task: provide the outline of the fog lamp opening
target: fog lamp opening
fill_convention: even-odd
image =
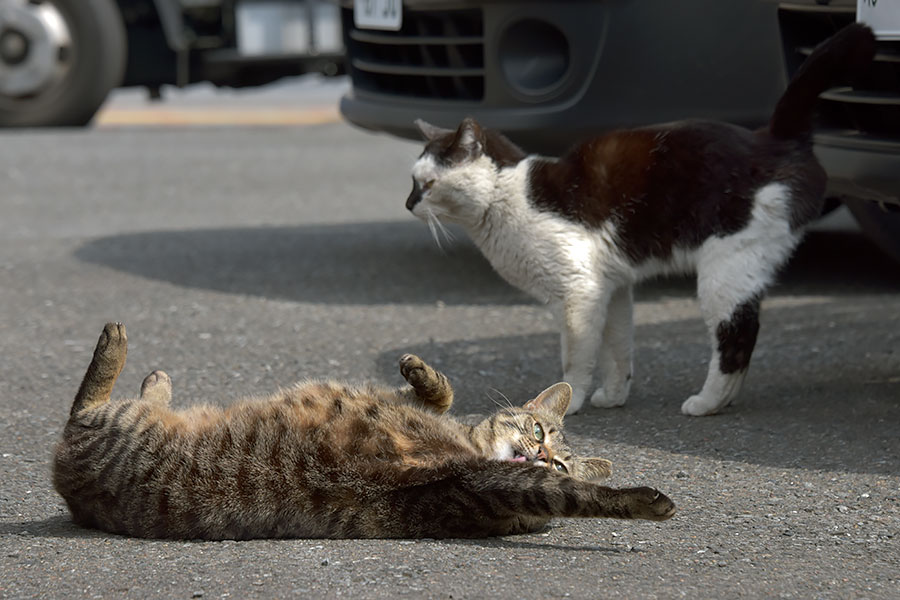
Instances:
[[[528,95],[541,95],[549,93],[562,82],[569,68],[570,60],[569,44],[562,32],[550,23],[535,19],[524,19],[516,22],[506,28],[501,36],[499,47],[500,66],[506,80],[516,91]]]

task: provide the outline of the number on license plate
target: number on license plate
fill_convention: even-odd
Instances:
[[[865,23],[871,27],[875,33],[877,38],[887,40],[900,40],[900,3],[895,0],[857,0],[857,21]]]
[[[362,29],[400,30],[402,25],[402,0],[354,0],[354,23],[357,28]]]

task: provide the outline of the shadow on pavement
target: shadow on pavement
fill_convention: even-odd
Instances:
[[[306,302],[362,305],[392,303],[409,304],[433,304],[439,300],[449,304],[518,304],[529,301],[525,295],[505,284],[468,240],[458,239],[443,253],[437,248],[426,227],[418,221],[338,225],[152,232],[127,234],[97,239],[79,248],[75,255],[81,260],[147,278],[169,282],[180,286]]]
[[[450,304],[522,304],[532,300],[501,280],[462,231],[453,229],[456,240],[446,245],[446,252],[439,251],[423,223],[413,221],[284,227],[144,232],[118,235],[92,240],[75,251],[78,259],[146,278],[169,282],[181,286],[295,301],[363,305],[388,303],[429,304],[440,301]],[[858,233],[814,232],[801,247],[772,293],[824,293],[835,295],[900,291],[900,269]],[[654,280],[638,286],[637,299],[651,300],[661,296],[694,296],[692,278]]]
[[[0,535],[19,535],[26,539],[30,537],[57,538],[105,538],[114,535],[102,531],[84,528],[75,524],[70,516],[67,514],[39,520],[29,521],[0,523]]]
[[[895,351],[900,332],[884,333],[882,322],[870,316],[896,307],[896,303],[875,296],[858,298],[852,308],[841,302],[816,304],[813,312],[806,306],[764,307],[760,339],[741,398],[718,415],[700,418],[682,416],[680,404],[702,386],[710,349],[701,319],[682,320],[636,327],[635,380],[627,405],[617,409],[584,408],[580,414],[567,418],[567,430],[583,451],[604,455],[604,443],[645,446],[674,453],[782,467],[888,474],[900,472],[900,442],[897,437],[897,425],[900,421],[900,356]],[[384,352],[378,360],[378,371],[387,382],[397,378],[396,358],[406,352],[415,353],[448,375],[457,394],[452,413],[474,420],[473,412],[483,416],[509,401],[519,406],[561,377],[558,335],[549,333],[455,341],[398,348]],[[804,340],[818,339],[821,345],[810,348]]]
[[[39,520],[8,523],[0,523],[0,535],[19,535],[24,540],[32,538],[66,538],[97,539],[122,538],[123,536],[93,529],[82,528],[74,523],[68,514]],[[580,546],[555,544],[544,541],[531,542],[526,539],[516,539],[520,536],[506,536],[506,537],[475,539],[449,539],[441,540],[442,544],[470,547],[475,551],[482,548],[498,548],[512,551],[517,550],[545,552],[551,550],[611,554],[618,554],[630,551],[624,547],[589,545]],[[209,540],[177,540],[183,542],[209,543]],[[142,540],[167,542],[172,540]],[[553,529],[552,525],[546,529]]]
[[[555,544],[551,542],[533,542],[521,539],[516,539],[520,536],[504,536],[506,537],[475,539],[450,539],[440,540],[444,544],[450,546],[456,546],[471,547],[473,551],[484,548],[497,548],[511,551],[516,550],[525,550],[531,552],[546,552],[552,550],[571,552],[599,553],[612,555],[631,551],[624,547],[589,545],[578,546]],[[534,534],[522,534],[526,537]]]

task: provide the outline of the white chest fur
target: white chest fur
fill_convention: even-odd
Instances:
[[[591,230],[552,213],[535,210],[528,201],[528,178],[529,160],[525,160],[513,169],[506,169],[499,174],[494,197],[481,223],[469,229],[470,236],[493,267],[505,280],[545,303],[560,300],[574,287],[585,290],[595,287],[603,275],[627,277],[632,270],[614,244],[614,231],[611,223],[599,229]]]

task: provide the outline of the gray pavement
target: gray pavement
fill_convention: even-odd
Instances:
[[[399,383],[395,360],[411,350],[445,370],[457,388],[456,414],[484,414],[505,396],[520,402],[560,377],[558,341],[548,312],[500,280],[461,233],[442,252],[403,207],[410,183],[408,169],[420,147],[336,124],[302,128],[114,128],[99,131],[0,132],[0,595],[4,598],[235,598],[239,597],[630,598],[899,598],[900,581],[900,270],[843,221],[810,235],[764,305],[761,336],[741,403],[718,416],[698,419],[680,416],[680,403],[703,383],[708,348],[689,280],[667,280],[646,284],[637,295],[635,383],[628,405],[614,410],[591,409],[568,420],[576,448],[614,460],[613,486],[657,485],[678,503],[679,515],[665,523],[559,520],[543,533],[489,540],[176,542],[129,539],[76,528],[49,482],[49,458],[103,322],[120,319],[129,327],[129,358],[115,393],[135,393],[145,373],[162,367],[174,378],[176,406],[201,401],[223,403],[242,394],[269,392],[303,377],[374,378]]]

